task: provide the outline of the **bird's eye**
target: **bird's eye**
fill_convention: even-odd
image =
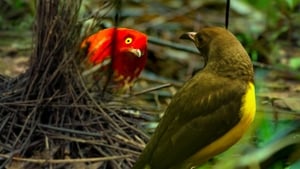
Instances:
[[[133,40],[131,37],[127,37],[125,40],[125,44],[131,44]]]
[[[200,42],[204,41],[204,37],[202,35],[198,34],[197,35],[197,41]]]

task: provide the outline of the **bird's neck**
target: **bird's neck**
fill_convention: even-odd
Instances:
[[[235,54],[238,55],[238,56],[234,57],[229,57],[223,58],[219,60],[209,60],[207,66],[206,64],[206,69],[217,73],[217,74],[231,79],[235,79],[237,78],[242,79],[248,81],[253,81],[253,66],[251,62],[249,57],[247,55],[245,56],[239,56],[240,55],[237,53]],[[244,62],[241,62],[241,57],[246,57],[244,60]]]

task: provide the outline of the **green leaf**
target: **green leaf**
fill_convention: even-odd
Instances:
[[[300,69],[300,57],[292,57],[291,59],[290,57],[289,64],[289,65],[292,69],[296,70]]]

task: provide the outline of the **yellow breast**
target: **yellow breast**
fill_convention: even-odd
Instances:
[[[190,165],[190,167],[194,166],[196,161],[196,164],[200,164],[206,161],[210,158],[224,151],[230,147],[238,141],[243,135],[249,127],[253,120],[255,116],[256,107],[255,90],[253,83],[249,83],[248,88],[246,93],[243,97],[242,100],[242,106],[240,110],[241,116],[241,118],[237,125],[235,126],[229,131],[224,135],[207,146],[199,151],[188,159],[186,162],[187,165]]]

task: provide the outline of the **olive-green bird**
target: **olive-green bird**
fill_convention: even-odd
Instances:
[[[212,157],[224,151],[237,142],[247,130],[254,118],[256,109],[253,66],[247,53],[243,47],[233,34],[221,27],[209,27],[201,29],[199,32],[189,32],[182,35],[181,38],[192,40],[204,58],[205,62],[205,67],[191,79],[186,82],[173,98],[152,137],[133,168],[134,169],[189,169],[205,162]]]

